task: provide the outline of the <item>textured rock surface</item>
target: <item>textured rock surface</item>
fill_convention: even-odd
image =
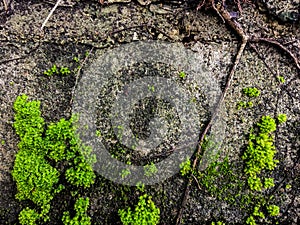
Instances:
[[[83,69],[84,70],[98,58],[109,50],[126,43],[135,41],[156,40],[171,42],[179,42],[196,53],[204,55],[203,64],[212,74],[222,89],[239,45],[239,38],[223,24],[221,19],[210,11],[195,11],[196,1],[118,1],[122,4],[113,3],[101,5],[98,1],[75,1],[72,5],[66,1],[64,6],[58,7],[42,31],[40,29],[41,25],[53,6],[53,2],[35,1],[10,1],[10,10],[5,13],[3,2],[0,1],[0,217],[0,224],[16,224],[19,210],[31,203],[15,201],[16,188],[10,174],[17,149],[18,138],[13,129],[13,102],[19,94],[26,93],[32,99],[37,99],[41,101],[43,115],[48,123],[71,115],[71,98],[76,76],[44,76],[42,72],[55,64],[75,69],[78,65],[72,58],[77,56],[83,61],[86,51],[92,51]],[[255,44],[259,56],[249,47],[245,51],[225,100],[226,137],[222,149],[238,167],[241,155],[247,143],[247,136],[252,126],[263,115],[275,116],[279,113],[286,113],[288,117],[287,123],[280,126],[275,135],[276,145],[278,152],[276,156],[281,162],[272,175],[275,179],[275,188],[271,190],[276,203],[282,208],[278,218],[279,224],[297,224],[300,218],[299,183],[300,166],[299,155],[300,142],[299,138],[300,90],[299,74],[290,58],[272,45]],[[280,39],[298,58],[300,53],[299,1],[269,1],[265,0],[263,6],[272,16],[251,5],[243,4],[243,14],[237,19],[248,33],[264,37]],[[93,224],[121,224],[117,215],[117,210],[136,202],[139,191],[133,188],[117,185],[99,176],[93,189],[81,192],[91,197],[89,213],[92,217]],[[199,190],[195,182],[184,213],[185,224],[209,224],[213,221],[222,221],[235,224],[243,224],[248,213],[215,198],[204,189]],[[153,195],[153,199],[161,210],[161,224],[173,224],[178,210],[187,180],[178,175],[162,183],[147,187],[147,191]],[[236,102],[248,100],[242,94],[241,89],[252,85],[262,91],[261,97],[253,100],[253,108],[237,110]],[[70,202],[70,196],[58,196],[54,200],[51,224],[59,224],[61,212],[68,209],[65,202]],[[285,84],[279,84],[276,76],[285,76]],[[285,188],[287,184],[292,184],[290,189]],[[294,23],[282,23],[282,21]]]

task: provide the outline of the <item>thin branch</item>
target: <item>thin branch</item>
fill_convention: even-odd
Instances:
[[[206,135],[207,134],[215,119],[222,104],[223,103],[232,80],[236,69],[239,63],[241,58],[249,39],[239,24],[231,18],[230,13],[221,5],[215,6],[214,1],[212,0],[208,0],[208,2],[211,6],[217,13],[217,14],[221,16],[227,25],[228,25],[242,38],[242,42],[236,55],[236,57],[227,79],[225,87],[219,100],[216,108],[210,120],[200,138],[198,148],[196,152],[196,156],[200,154],[202,149],[202,144]],[[181,223],[183,211],[187,201],[189,194],[190,189],[192,182],[192,177],[188,181],[183,197],[180,208],[177,215],[176,221],[175,225],[180,225]],[[193,169],[195,169],[198,161],[198,157],[197,156],[193,162]],[[204,5],[203,1],[200,7]]]
[[[3,0],[4,7],[5,11],[8,11],[8,5],[7,0]]]
[[[43,23],[40,29],[41,30],[43,30],[44,27],[54,12],[59,5],[62,0],[57,0],[56,4],[54,6]]]
[[[268,38],[261,38],[257,37],[253,37],[249,40],[252,42],[263,42],[271,44],[276,46],[282,50],[290,56],[293,60],[298,70],[299,72],[300,70],[300,66],[299,62],[297,58],[291,51],[276,40]]]

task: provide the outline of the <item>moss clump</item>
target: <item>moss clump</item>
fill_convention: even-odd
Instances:
[[[66,171],[66,179],[71,185],[78,186],[89,187],[94,181],[95,175],[92,169],[92,162],[94,162],[94,158],[89,159],[84,156],[90,154],[90,149],[84,146],[76,135],[73,125],[74,117],[69,120],[62,119],[56,123],[51,123],[45,132],[46,126],[44,120],[41,116],[40,105],[40,101],[28,101],[27,95],[22,95],[17,98],[14,104],[15,116],[13,125],[17,134],[19,135],[20,139],[18,146],[19,150],[16,156],[12,173],[13,178],[16,182],[18,191],[15,197],[19,200],[30,200],[40,208],[40,212],[27,208],[23,209],[19,216],[20,224],[35,224],[37,220],[45,222],[49,220],[48,214],[50,210],[50,203],[54,196],[64,188],[63,184],[59,184],[61,173],[55,167],[50,164],[51,159],[55,162],[62,161],[68,161],[70,166]]]
[[[152,161],[151,163],[146,165],[142,168],[144,168],[144,175],[148,177],[149,177],[153,176],[156,172],[157,173],[158,170],[156,166]]]
[[[183,176],[189,175],[192,170],[191,163],[190,159],[188,158],[180,164],[180,174]]]
[[[257,124],[258,131],[255,133],[253,129],[251,131],[247,148],[242,157],[242,159],[246,162],[245,173],[249,176],[248,180],[248,184],[251,190],[255,190],[257,191],[262,189],[263,185],[258,175],[260,174],[263,169],[273,170],[278,162],[278,160],[274,160],[274,156],[276,151],[274,144],[274,139],[272,134],[276,129],[276,124],[274,119],[269,116],[263,116]]]
[[[133,212],[130,208],[124,209],[120,209],[118,212],[120,216],[121,220],[121,222],[125,225],[155,225],[159,223],[160,217],[160,212],[159,208],[157,208],[151,198],[152,197],[145,194],[139,197],[139,201]]]
[[[243,88],[242,90],[243,94],[244,94],[249,97],[258,97],[260,95],[260,91],[256,88],[248,87],[247,88]]]
[[[88,216],[86,212],[88,208],[89,204],[89,198],[80,198],[82,197],[78,198],[74,206],[75,212],[76,212],[74,217],[72,218],[71,219],[70,212],[64,212],[62,220],[64,224],[65,225],[89,225],[91,224],[91,220],[89,216]]]
[[[287,115],[285,114],[279,114],[277,117],[278,123],[281,124],[286,122],[287,120]]]
[[[269,205],[268,207],[267,205],[267,210],[270,216],[278,216],[280,211],[280,210],[279,206],[275,205]]]
[[[69,68],[67,67],[61,67],[59,68],[54,64],[51,68],[45,71],[44,70],[44,75],[51,76],[55,74],[58,75],[63,75],[61,76],[69,75],[71,72]]]

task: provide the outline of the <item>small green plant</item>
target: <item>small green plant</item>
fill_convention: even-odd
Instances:
[[[44,72],[45,75],[50,76],[55,75],[53,74],[58,74],[58,69],[56,65],[54,64],[51,68],[45,71]]]
[[[75,56],[74,58],[73,56],[73,60],[77,63],[81,62],[80,61],[80,59],[79,58]]]
[[[281,84],[285,83],[285,78],[282,76],[277,76],[277,80],[281,83],[283,83]]]
[[[69,68],[67,67],[61,67],[59,71],[60,74],[64,76],[65,75],[69,75],[71,72]]]
[[[155,89],[154,85],[149,85],[148,88],[149,91],[154,92],[155,90]]]
[[[1,145],[5,145],[5,140],[2,140],[1,143]]]
[[[220,221],[216,221],[218,222],[212,222],[211,225],[226,225],[226,224]]]
[[[243,108],[248,108],[251,107],[249,108],[253,107],[253,102],[249,101],[250,102],[243,101],[241,101],[237,103],[237,109],[239,110]]]
[[[287,184],[285,188],[287,189],[291,189],[292,187],[292,185],[291,184]]]
[[[127,176],[131,174],[130,170],[128,169],[123,169],[121,172],[121,176],[122,178],[126,178]]]
[[[45,71],[44,72],[45,75],[50,76],[55,75],[53,74],[60,75],[69,75],[71,72],[69,68],[67,67],[61,67],[59,68],[54,64],[51,68]]]
[[[265,218],[265,217],[264,213],[260,211],[260,205],[257,205],[254,207],[253,216],[261,217],[259,218]]]
[[[145,184],[139,181],[136,185],[137,190],[139,190],[141,192],[145,192]]]
[[[189,158],[188,158],[180,164],[180,173],[182,176],[186,176],[186,175],[190,174],[190,173],[192,170],[191,166],[191,162]]]
[[[267,210],[270,216],[278,216],[280,211],[280,210],[279,206],[275,205],[269,205],[268,207],[267,205]]]
[[[63,213],[62,222],[63,220],[64,225],[90,225],[91,223],[91,218],[86,214],[89,204],[89,198],[78,198],[74,206],[75,211],[76,213],[74,217],[72,219],[69,212],[68,211]]]
[[[142,168],[144,168],[144,175],[148,177],[152,176],[153,175],[158,172],[157,168],[153,162],[150,162],[152,163],[146,165]]]
[[[131,208],[123,209],[119,209],[118,213],[121,219],[121,222],[125,225],[155,225],[159,223],[160,217],[160,212],[159,208],[157,208],[151,198],[152,197],[145,194],[139,197],[139,201],[137,205],[134,210],[132,212]]]
[[[277,117],[278,123],[281,124],[286,122],[287,120],[287,115],[285,114],[279,114]]]
[[[265,178],[264,181],[264,188],[267,189],[275,186],[274,181],[274,179],[272,178]]]
[[[183,79],[186,77],[186,73],[182,71],[180,72],[179,73],[179,77]]]
[[[246,221],[246,224],[251,225],[256,225],[256,223],[254,218],[252,215],[248,217]]]
[[[248,87],[247,88],[243,88],[242,90],[243,94],[244,94],[249,97],[258,97],[260,95],[260,91],[256,88]]]

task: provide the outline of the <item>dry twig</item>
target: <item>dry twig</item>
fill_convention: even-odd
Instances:
[[[3,0],[4,7],[5,11],[8,11],[8,5],[7,0]]]
[[[299,61],[295,55],[287,48],[281,44],[281,43],[276,40],[268,38],[263,38],[253,37],[249,40],[252,42],[256,42],[255,43],[259,42],[263,42],[274,45],[275,46],[279,48],[289,55],[293,60],[299,72],[300,70],[300,65]]]
[[[225,87],[220,98],[218,102],[217,107],[212,116],[204,131],[201,135],[198,148],[195,155],[199,155],[202,149],[202,144],[206,135],[213,123],[224,100],[233,77],[235,71],[240,61],[242,55],[244,51],[249,39],[239,24],[231,18],[230,13],[221,5],[215,5],[214,0],[205,0],[201,3],[200,8],[205,4],[210,4],[213,9],[217,12],[217,14],[221,16],[223,20],[228,25],[242,38],[242,42],[236,55],[236,57],[227,79]],[[181,223],[183,210],[186,204],[188,198],[191,185],[193,176],[188,182],[186,189],[184,193],[182,202],[176,218],[176,225],[180,225]],[[195,169],[197,165],[198,161],[198,157],[197,156],[193,162],[193,169]]]
[[[54,6],[43,23],[40,29],[41,30],[42,30],[52,15],[56,9],[59,5],[62,0],[57,0],[56,4]]]

